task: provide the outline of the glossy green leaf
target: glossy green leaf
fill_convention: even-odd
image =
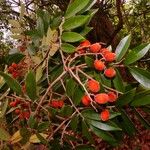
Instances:
[[[148,52],[150,48],[150,44],[145,44],[141,45],[135,48],[128,53],[125,58],[124,64],[128,65],[133,63],[140,59]]]
[[[79,120],[79,116],[74,116],[71,120],[70,125],[72,130],[75,131],[76,131],[76,130],[78,126]]]
[[[150,129],[150,123],[146,120],[143,118],[142,114],[140,114],[135,108],[133,109],[135,114],[136,114],[137,117],[144,126],[145,128]]]
[[[69,97],[73,97],[74,93],[74,91],[77,85],[74,79],[71,78],[67,80],[66,83],[66,92]]]
[[[69,105],[65,105],[60,111],[60,114],[64,117],[70,116],[73,112],[73,108]]]
[[[73,45],[67,43],[63,43],[61,46],[62,51],[68,53],[74,53],[76,49]]]
[[[86,26],[84,28],[80,33],[82,36],[86,36],[93,28],[94,27],[90,27]]]
[[[36,91],[36,83],[35,74],[31,71],[27,74],[26,81],[26,87],[27,95],[28,95],[30,99],[35,100],[37,98]]]
[[[90,132],[89,133],[89,129],[86,123],[82,120],[82,133],[85,138],[86,136],[86,140],[87,139],[92,143],[94,143],[93,138]]]
[[[121,109],[119,109],[119,110],[121,114],[119,121],[119,125],[121,126],[123,130],[131,136],[134,135],[137,130],[136,129],[133,122],[132,121],[128,116],[125,110]]]
[[[28,126],[33,129],[35,129],[37,127],[37,123],[35,117],[32,115],[30,115],[30,117],[28,121]]]
[[[84,37],[79,34],[75,32],[63,32],[62,36],[61,37],[63,41],[68,42],[75,42],[79,41],[84,40]]]
[[[77,15],[79,16],[72,17],[68,19],[67,19],[63,25],[63,29],[65,30],[69,30],[74,29],[78,27],[83,25],[88,21],[89,17],[88,15],[84,16],[85,15]]]
[[[127,35],[129,36],[124,37],[120,42],[117,47],[115,52],[116,54],[116,60],[119,61],[123,58],[127,51],[129,47],[131,40],[131,35]]]
[[[22,93],[21,87],[17,80],[14,79],[8,75],[0,71],[0,76],[2,76],[6,82],[9,87],[15,92],[19,95]]]
[[[126,93],[125,93],[119,97],[116,103],[117,106],[121,107],[128,104],[132,101],[134,96],[135,96],[136,88],[135,88],[131,90]]]
[[[115,89],[119,91],[124,93],[125,90],[122,78],[118,70],[116,69],[115,68],[116,72],[116,75],[114,79],[113,78],[113,82]]]
[[[74,91],[74,94],[73,99],[72,99],[74,104],[76,105],[80,104],[82,96],[83,96],[85,92],[84,91],[81,87],[78,86]]]
[[[9,66],[10,65],[14,62],[14,63],[18,63],[26,56],[20,53],[14,53],[16,54],[12,54],[5,57],[6,62]]]
[[[89,4],[90,0],[85,0],[83,1],[79,0],[75,0],[68,6],[65,16],[65,18],[68,18],[73,16],[81,10],[83,9]]]
[[[147,71],[140,68],[134,67],[129,67],[130,72],[135,79],[144,87],[150,89],[150,72]]]
[[[94,59],[90,58],[92,57],[86,56],[85,57],[85,63],[86,63],[88,67],[93,67],[94,65],[93,66],[94,62]]]
[[[106,141],[110,143],[111,145],[115,145],[115,144],[117,141],[115,139],[109,132],[105,131],[99,129],[94,126],[90,125],[90,129],[92,130],[94,134]]]
[[[9,133],[7,131],[2,128],[0,128],[0,139],[4,141],[9,141],[10,137]]]
[[[99,121],[88,119],[87,122],[91,125],[99,129],[106,131],[121,131],[121,128],[120,128],[116,126],[111,125],[108,123],[103,123]]]
[[[137,107],[140,106],[149,105],[150,103],[150,94],[148,95],[144,95],[141,97],[134,97],[134,98],[131,104],[129,105]]]

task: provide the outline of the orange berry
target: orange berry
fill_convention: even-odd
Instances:
[[[48,104],[52,107],[55,108],[62,108],[64,104],[64,101],[60,100],[53,100]]]
[[[101,47],[102,46],[98,43],[94,43],[96,44],[92,44],[90,47],[90,51],[94,53],[98,53],[100,51]]]
[[[88,47],[92,44],[87,40],[85,40],[81,42],[79,46],[82,47]]]
[[[104,55],[108,53],[110,53],[109,49],[105,48],[103,48],[99,51]]]
[[[98,104],[104,104],[108,102],[109,98],[107,94],[105,93],[101,93],[96,95],[95,96],[94,98],[95,100]]]
[[[108,101],[111,102],[115,102],[116,101],[118,97],[117,96],[114,92],[109,92],[108,94],[107,92],[109,99]]]
[[[107,53],[104,55],[105,60],[109,62],[111,62],[115,60],[116,58],[116,54],[111,52]]]
[[[105,66],[104,62],[103,62],[100,60],[96,60],[95,59],[94,64],[95,69],[100,71],[104,70]]]
[[[16,107],[16,102],[14,101],[9,103],[10,107]]]
[[[105,76],[109,78],[113,78],[116,74],[116,72],[114,68],[109,68],[104,71]]]
[[[82,102],[85,106],[89,106],[91,101],[90,102],[90,98],[86,95],[84,95],[81,100]]]
[[[103,121],[105,121],[109,120],[110,116],[110,113],[108,109],[103,110],[100,114],[100,119]]]
[[[100,85],[98,81],[93,80],[89,80],[87,83],[87,86],[90,91],[94,93],[97,93],[100,89]]]
[[[20,114],[21,110],[20,112],[20,109],[16,109],[15,112],[15,114]]]

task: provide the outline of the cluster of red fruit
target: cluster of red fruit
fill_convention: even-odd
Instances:
[[[30,115],[29,107],[29,103],[21,101],[20,99],[15,99],[15,100],[9,103],[10,107],[16,107],[15,111],[14,111],[16,115],[18,115],[20,120],[24,119],[28,120],[26,119],[29,119]]]
[[[94,97],[94,101],[98,104],[100,104],[100,105],[108,103],[108,102],[111,103],[116,101],[118,97],[117,94],[111,91],[110,91],[106,93],[98,93],[100,90],[100,85],[98,81],[93,80],[89,80],[87,83],[87,86],[90,92],[95,93]],[[107,109],[103,110],[100,114],[100,118],[104,121],[107,121],[109,118],[110,114],[108,110]],[[85,106],[89,106],[91,102],[91,101],[88,95],[84,95],[82,98],[82,102]]]
[[[112,62],[115,61],[116,57],[116,54],[112,52],[108,49],[106,48],[102,48],[102,47],[99,43],[91,44],[88,40],[84,40],[86,41],[81,42],[78,48],[78,52],[81,54],[85,53],[88,51],[92,53],[95,53],[100,55],[101,56],[100,59],[97,59],[95,60],[93,65],[96,70],[101,72],[102,74],[104,71],[104,75],[108,78],[112,78],[115,77],[116,73],[115,69],[112,67],[108,67],[107,69],[107,65]],[[90,92],[95,93],[93,100],[98,104],[105,104],[109,102],[111,103],[116,101],[118,96],[117,95],[115,92],[110,91],[106,93],[98,93],[100,90],[100,86],[99,82],[91,79],[87,82],[87,86]],[[110,115],[109,111],[107,108],[100,113],[100,117],[103,121],[107,121],[109,119]],[[89,106],[91,102],[90,97],[89,99],[88,95],[84,95],[82,98],[82,102],[85,106]]]
[[[18,65],[20,64],[12,63],[11,66],[8,67],[8,71],[11,75],[12,73],[13,78],[17,78],[21,76],[21,71],[20,70],[22,66]]]
[[[49,103],[49,107],[50,106],[54,108],[62,108],[64,105],[64,101],[62,100],[53,100]]]
[[[116,72],[114,68],[112,67],[110,67],[106,68],[106,64],[113,62],[116,58],[116,54],[112,52],[108,49],[106,48],[102,48],[102,46],[98,43],[91,44],[88,40],[84,40],[86,41],[81,42],[78,48],[78,52],[81,54],[82,53],[86,53],[84,52],[88,51],[92,53],[96,53],[102,56],[101,57],[100,59],[96,59],[94,62],[94,66],[96,70],[101,71],[101,72],[104,71],[104,75],[109,78],[113,78],[116,74]]]

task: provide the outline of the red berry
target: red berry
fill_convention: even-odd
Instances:
[[[21,110],[20,112],[20,109],[16,109],[15,111],[15,115],[16,113],[17,115],[20,114]]]
[[[113,78],[116,74],[116,72],[114,68],[109,68],[104,71],[105,76],[109,78]]]
[[[105,66],[104,62],[103,62],[100,60],[96,60],[95,59],[94,64],[95,69],[100,71],[104,70]]]
[[[16,101],[15,99],[16,104],[20,104],[21,100],[17,98]]]
[[[10,107],[16,107],[16,102],[14,101],[9,103]]]
[[[104,55],[111,52],[108,50],[110,49],[104,48],[99,51]]]
[[[21,120],[24,119],[23,113],[20,113],[19,116],[20,121]]]
[[[88,106],[89,106],[91,101],[90,102],[90,98],[86,95],[84,95],[81,100],[83,104],[83,105]]]
[[[28,120],[30,116],[30,112],[26,112],[28,111],[24,112],[23,113],[23,118],[27,120],[27,118]]]
[[[82,47],[88,47],[92,44],[87,40],[85,40],[81,42],[79,46]]]
[[[116,54],[111,52],[107,53],[104,55],[105,60],[109,62],[111,62],[115,60],[116,58]]]
[[[13,78],[17,78],[19,76],[18,72],[12,72],[12,74]]]
[[[103,110],[100,114],[100,119],[103,121],[105,121],[109,120],[110,116],[110,113],[108,109]]]
[[[100,51],[101,47],[102,46],[98,43],[94,43],[96,44],[92,44],[90,47],[90,51],[94,53],[98,53]]]
[[[79,49],[78,52],[80,54],[82,54],[86,52],[85,49]]]
[[[98,81],[93,80],[89,80],[87,83],[87,86],[90,91],[94,93],[97,93],[100,89],[100,85]]]
[[[14,68],[11,66],[8,67],[8,72],[11,73],[14,71]]]
[[[11,67],[12,66],[15,70],[16,69],[18,65],[16,63],[12,63]]]
[[[114,92],[109,92],[108,94],[107,92],[109,99],[108,101],[111,102],[115,102],[116,101],[118,97],[117,96]]]
[[[95,96],[94,98],[95,100],[98,104],[104,104],[108,102],[109,98],[107,94],[105,93],[101,93],[96,95]]]
[[[63,100],[59,100],[58,103],[58,107],[61,108],[64,106],[64,101]]]

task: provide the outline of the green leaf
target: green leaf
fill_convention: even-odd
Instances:
[[[93,28],[94,27],[90,27],[86,26],[84,28],[80,33],[82,36],[86,36]]]
[[[67,80],[66,83],[66,92],[69,97],[73,97],[74,93],[74,91],[77,85],[75,81],[73,81],[75,80],[71,78]]]
[[[126,112],[127,111],[122,110],[124,109],[119,109],[119,110],[121,114],[119,121],[119,124],[125,132],[127,132],[130,136],[135,135],[133,134],[137,131],[134,125],[134,124],[128,116]]]
[[[85,15],[77,15],[79,16],[72,17],[68,19],[67,19],[63,25],[63,29],[65,30],[69,30],[74,29],[78,27],[83,25],[88,21],[89,17],[88,15],[84,16]]]
[[[6,63],[9,65],[13,63],[14,61],[14,63],[18,63],[26,56],[20,53],[14,53],[16,54],[12,54],[5,57]]]
[[[134,108],[135,109],[133,109],[136,115],[140,121],[144,126],[145,128],[150,129],[150,123],[146,120],[145,120],[141,114]]]
[[[63,32],[62,36],[61,37],[63,41],[68,42],[75,42],[80,41],[86,39],[84,37],[79,34],[75,32]]]
[[[65,18],[69,18],[73,16],[81,10],[83,9],[89,4],[90,0],[85,0],[83,1],[79,0],[75,0],[68,6],[65,16]]]
[[[32,115],[31,115],[28,121],[28,124],[30,128],[35,129],[37,127],[37,123],[35,117]]]
[[[34,73],[31,71],[27,74],[26,81],[26,88],[27,94],[31,100],[35,100],[37,98],[36,93],[36,81]]]
[[[150,103],[150,95],[144,95],[141,97],[136,97],[138,96],[134,97],[134,98],[131,104],[129,105],[137,107],[140,106],[149,105]]]
[[[41,122],[37,128],[38,131],[41,132],[42,132],[49,128],[50,124],[50,122],[42,122],[42,124]]]
[[[85,63],[86,63],[88,67],[93,67],[94,65],[93,66],[94,62],[94,59],[90,58],[92,57],[86,56],[85,57]]]
[[[78,126],[79,120],[79,116],[74,116],[71,120],[70,125],[72,130],[75,132]]]
[[[116,105],[120,107],[124,106],[125,105],[126,105],[132,101],[134,96],[135,96],[136,88],[135,88],[131,90],[126,93],[125,93],[119,97],[117,101],[116,100]]]
[[[67,43],[63,43],[61,46],[63,52],[70,53],[74,53],[76,49],[73,45]]]
[[[0,139],[4,141],[9,141],[10,137],[9,133],[7,131],[2,128],[0,128]]]
[[[31,135],[31,132],[25,127],[24,127],[20,129],[20,134],[22,138],[21,141],[22,144],[26,144],[28,142]]]
[[[70,116],[73,112],[73,108],[69,105],[65,105],[60,111],[60,114],[64,117]]]
[[[134,67],[129,67],[130,72],[135,79],[144,87],[150,89],[150,72],[147,71],[140,68]]]
[[[0,118],[3,118],[6,112],[8,105],[8,99],[6,99],[4,104],[1,110],[0,114]]]
[[[101,130],[91,125],[90,126],[91,131],[92,130],[94,134],[106,141],[110,143],[112,145],[114,145],[117,141],[115,139],[109,132]]]
[[[85,138],[86,136],[86,140],[87,139],[92,143],[94,143],[93,138],[90,132],[89,133],[89,129],[86,123],[82,120],[82,133]]]
[[[127,35],[129,36],[124,37],[120,42],[117,47],[115,52],[116,54],[116,60],[119,61],[121,60],[126,53],[129,47],[131,40],[131,35]]]
[[[141,45],[135,48],[128,53],[125,58],[124,64],[127,65],[131,64],[142,58],[149,50],[150,48],[150,44],[145,44]]]
[[[40,35],[41,38],[44,34],[44,23],[42,18],[40,17],[38,17],[37,22],[37,28],[38,32]]]
[[[21,86],[20,85],[17,80],[14,79],[8,75],[0,71],[0,76],[2,76],[6,82],[9,87],[15,92],[19,95],[22,94]]]
[[[125,89],[124,86],[123,81],[119,72],[116,68],[115,71],[116,69],[116,75],[114,79],[113,78],[113,82],[115,89],[119,91],[124,93]]]
[[[119,131],[122,129],[116,126],[111,125],[108,123],[103,123],[99,121],[88,119],[87,122],[91,125],[99,129],[106,131]]]
[[[76,105],[80,104],[82,96],[83,96],[85,92],[83,90],[79,85],[74,91],[74,94],[73,99],[72,99],[74,104]]]

